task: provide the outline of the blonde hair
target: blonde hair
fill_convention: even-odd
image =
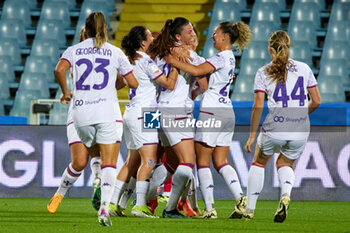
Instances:
[[[106,20],[104,14],[101,12],[93,12],[87,17],[85,25],[86,29],[87,29],[86,34],[88,38],[93,37],[95,37],[94,43],[94,47],[101,48],[104,43],[108,40],[106,29]]]
[[[85,40],[86,38],[85,30],[83,27],[80,31],[80,35],[79,42],[81,42]]]
[[[220,28],[223,32],[223,33],[227,33],[230,37],[230,41],[233,45],[237,46],[237,51],[241,51],[248,46],[252,38],[253,37],[250,29],[248,25],[241,21],[236,23],[229,22],[227,21],[228,22],[223,22],[219,24]]]
[[[287,33],[283,31],[279,30],[272,33],[269,38],[269,44],[270,52],[272,60],[272,64],[265,67],[265,71],[268,76],[271,80],[276,82],[276,86],[280,82],[285,83],[286,81],[288,72],[287,71],[291,64],[289,60],[289,55],[290,39]]]

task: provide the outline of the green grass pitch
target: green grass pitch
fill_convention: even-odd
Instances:
[[[0,198],[0,232],[9,233],[41,233],[62,232],[66,233],[77,232],[112,232],[133,233],[144,232],[148,233],[155,232],[177,233],[186,232],[208,232],[212,233],[217,232],[324,232],[350,232],[350,202],[342,202],[292,201],[289,210],[288,216],[284,223],[273,223],[274,214],[279,201],[258,201],[254,219],[252,221],[246,222],[242,219],[237,220],[227,219],[233,209],[233,201],[216,201],[215,205],[218,215],[218,219],[143,219],[131,217],[131,208],[129,204],[127,211],[128,218],[120,218],[112,217],[113,226],[109,228],[103,227],[98,224],[96,212],[91,206],[90,199],[82,198],[67,198],[63,200],[58,210],[54,215],[47,212],[46,207],[49,199],[45,198]],[[165,204],[160,204],[155,213],[160,216]],[[203,208],[203,202],[199,201],[200,208]]]

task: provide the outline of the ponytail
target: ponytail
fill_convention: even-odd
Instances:
[[[272,33],[269,39],[270,52],[272,59],[272,65],[266,66],[265,71],[268,75],[268,76],[272,81],[276,82],[276,86],[280,82],[285,83],[286,81],[288,72],[287,71],[291,64],[289,60],[289,55],[290,39],[287,33],[279,30]]]
[[[151,56],[153,59],[157,56],[161,58],[165,57],[166,55],[170,53],[170,49],[175,46],[176,39],[176,35],[181,33],[183,29],[183,27],[191,23],[187,19],[180,17],[178,17],[173,20],[172,19],[168,19],[165,23],[161,31],[161,33],[153,42],[150,46],[149,48],[149,52]]]
[[[252,34],[250,29],[248,25],[241,21],[234,24],[235,23],[230,22],[226,22],[220,23],[220,27],[223,32],[223,33],[227,33],[230,37],[230,43],[237,46],[237,50],[241,52],[243,49],[247,47],[250,42],[252,38]]]
[[[85,25],[87,31],[86,33],[88,38],[95,37],[94,46],[98,48],[101,48],[104,43],[108,40],[106,29],[106,21],[105,17],[102,12],[93,12],[87,17]]]
[[[146,28],[142,26],[134,26],[129,32],[122,40],[122,41],[121,45],[129,59],[132,64],[136,58],[136,51],[141,48],[141,42],[143,41],[147,41],[147,39]]]

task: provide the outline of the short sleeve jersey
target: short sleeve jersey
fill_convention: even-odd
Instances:
[[[125,76],[134,71],[125,55],[120,49],[108,43],[104,43],[100,49],[94,47],[94,39],[90,38],[69,48],[63,53],[61,58],[68,61],[72,67],[73,79],[73,85],[72,89],[73,95],[73,120],[77,127],[82,126],[106,122],[111,122],[116,120],[117,115],[120,115],[120,111],[117,96],[115,85],[116,81],[117,71],[119,71],[121,75]]]
[[[304,63],[290,59],[291,65],[288,71],[286,83],[277,83],[269,78],[268,77],[265,72],[265,66],[258,70],[255,79],[254,88],[255,92],[263,92],[267,94],[269,112],[262,126],[263,131],[273,138],[287,140],[302,140],[308,137],[310,128],[308,113],[308,101],[307,97],[308,89],[317,86],[317,82],[309,66]]]
[[[203,97],[201,105],[207,107],[215,107],[219,106],[224,107],[233,107],[229,98],[229,89],[232,82],[234,73],[235,65],[235,58],[232,50],[226,50],[216,54],[205,61],[211,65],[215,70],[211,73],[208,85],[208,89],[205,93]]]
[[[159,98],[159,105],[168,105],[172,107],[185,107],[189,105],[193,105],[193,101],[191,98],[191,91],[194,80],[192,76],[180,70],[174,90],[169,90],[163,87],[162,88]],[[164,59],[156,58],[156,62],[159,68],[163,71],[166,76],[170,73],[171,65],[167,64]],[[194,51],[190,50],[190,55],[192,59],[191,64],[195,65],[199,65],[205,62],[205,59],[201,57]]]
[[[133,65],[134,73],[138,80],[139,84],[137,88],[133,88],[129,89],[129,93],[130,105],[136,105],[142,107],[152,107],[156,106],[157,83],[154,81],[164,74],[163,73],[156,64],[146,53],[137,51],[142,57],[135,61],[135,65]]]

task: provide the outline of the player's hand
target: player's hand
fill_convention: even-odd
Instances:
[[[63,93],[60,98],[61,105],[62,104],[69,104],[69,102],[70,102],[73,95],[69,90],[67,93]]]
[[[255,137],[249,137],[249,139],[248,139],[244,148],[245,151],[249,153],[252,152],[251,148],[255,140]]]
[[[169,54],[164,57],[164,58],[166,62],[167,63],[172,65],[174,60],[175,60],[174,56],[171,54]]]
[[[181,47],[175,47],[171,48],[171,50],[172,55],[174,55],[178,60],[186,63],[189,63],[194,60],[191,58],[189,50],[185,48]]]

